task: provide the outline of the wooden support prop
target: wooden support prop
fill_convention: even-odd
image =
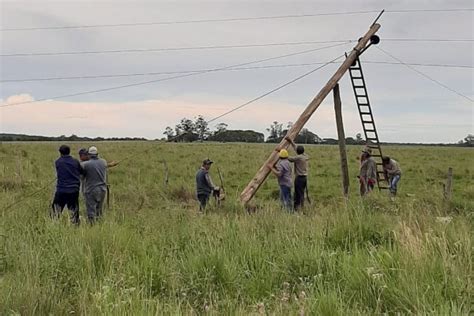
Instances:
[[[358,43],[347,57],[343,63],[311,102],[293,125],[288,131],[285,137],[270,155],[269,157],[240,195],[240,199],[242,203],[247,204],[252,198],[270,173],[270,166],[274,166],[278,159],[278,150],[288,148],[289,144],[287,138],[294,140],[309,119],[326,97],[331,91],[349,68],[354,62],[362,50],[365,49],[371,37],[377,32],[380,27],[380,24],[373,24],[365,35],[360,39]]]
[[[345,135],[342,116],[341,103],[339,84],[336,84],[333,90],[334,105],[338,137],[339,142],[339,146],[341,165],[342,186],[343,190],[343,194],[347,199],[349,192],[349,177],[347,156],[346,152]]]
[[[444,198],[446,201],[450,201],[452,196],[452,185],[453,171],[452,167],[449,167],[448,170],[447,181],[445,186],[444,187]]]

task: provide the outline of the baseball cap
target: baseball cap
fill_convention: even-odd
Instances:
[[[91,155],[97,155],[98,153],[98,151],[96,147],[95,146],[91,146],[90,148],[89,146],[88,153]]]
[[[80,155],[84,155],[88,154],[88,150],[85,148],[81,148],[78,153]]]
[[[203,165],[209,165],[213,163],[213,161],[209,159],[205,159],[204,161],[203,159]]]

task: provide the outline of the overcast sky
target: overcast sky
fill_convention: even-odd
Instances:
[[[365,33],[377,14],[373,13],[239,21],[66,29],[8,31],[4,29],[40,27],[157,22],[309,14],[374,10],[447,9],[472,9],[464,12],[388,12],[382,15],[379,47],[407,63],[447,64],[473,66],[473,36],[474,22],[472,1],[279,1],[97,1],[18,1],[1,1],[1,54],[172,48],[181,47],[239,45],[313,41],[356,40]],[[60,99],[56,96],[147,81],[176,75],[151,75],[130,77],[0,83],[1,104],[43,99],[50,100],[0,108],[0,132],[44,135],[129,136],[160,138],[166,126],[173,126],[183,117],[193,118],[198,115],[211,119],[288,81],[319,65],[225,71],[219,71],[121,89]],[[473,102],[431,81],[403,65],[368,63],[376,61],[395,61],[372,46],[363,55],[362,59],[369,95],[381,141],[420,142],[455,142],[474,132]],[[128,53],[0,57],[0,76],[2,80],[37,78],[183,71],[220,68],[337,44],[333,43]],[[307,77],[212,124],[227,123],[231,129],[252,129],[263,132],[275,120],[282,122],[294,121],[339,66],[331,64]],[[473,68],[412,66],[430,77],[473,100]],[[326,62],[350,50],[354,42],[334,47],[250,65],[248,67]],[[305,126],[322,137],[336,137],[332,98],[330,94]],[[362,130],[348,76],[344,75],[340,82],[346,135],[353,136]],[[468,39],[463,42],[422,42],[396,41],[392,39]]]

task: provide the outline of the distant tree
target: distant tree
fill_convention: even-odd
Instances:
[[[176,136],[172,139],[176,142],[191,142],[196,141],[199,137],[196,133],[195,123],[191,120],[186,118],[183,118],[175,127]]]
[[[168,127],[170,126],[166,127],[165,132],[162,134],[166,135],[167,139],[167,140],[171,140],[175,135],[175,134],[174,130],[170,127]]]
[[[296,144],[297,143],[308,144],[315,144],[322,143],[322,139],[316,134],[310,131],[306,128],[303,128],[301,132],[299,133],[295,139]]]
[[[201,141],[203,141],[207,139],[207,138],[210,134],[210,130],[209,130],[207,121],[202,117],[204,116],[199,115],[196,119],[194,123],[194,132],[198,135],[198,139]]]
[[[224,123],[220,123],[216,125],[216,131],[213,133],[216,134],[226,131],[228,127],[228,124]]]
[[[260,143],[264,142],[264,134],[260,133],[250,130],[227,130],[217,133],[215,133],[207,139],[212,141],[231,142],[243,142],[256,143]]]
[[[267,142],[278,142],[278,140],[283,134],[282,124],[277,121],[274,121],[273,124],[271,124],[269,128],[265,129],[269,132],[269,137],[267,138]]]
[[[181,135],[179,134],[189,133],[193,133],[195,130],[195,126],[193,121],[189,119],[185,118],[183,118],[177,126],[176,124],[175,131],[176,129],[176,134]]]
[[[291,129],[294,124],[293,122],[289,121],[287,124],[286,129],[287,127],[287,130]]]
[[[474,135],[472,134],[468,134],[464,139],[464,141],[465,145],[466,145],[470,147],[474,146]]]
[[[356,135],[356,139],[355,140],[358,144],[362,144],[363,143],[363,139],[361,133],[357,133]]]

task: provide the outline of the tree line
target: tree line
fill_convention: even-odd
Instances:
[[[87,137],[82,137],[75,135],[67,136],[63,135],[59,136],[40,136],[34,135],[16,134],[0,133],[0,142],[19,141],[61,141],[65,142],[78,141],[90,142],[105,141],[143,141],[147,140],[146,138],[132,137],[114,137],[110,138],[98,137],[93,138]]]

